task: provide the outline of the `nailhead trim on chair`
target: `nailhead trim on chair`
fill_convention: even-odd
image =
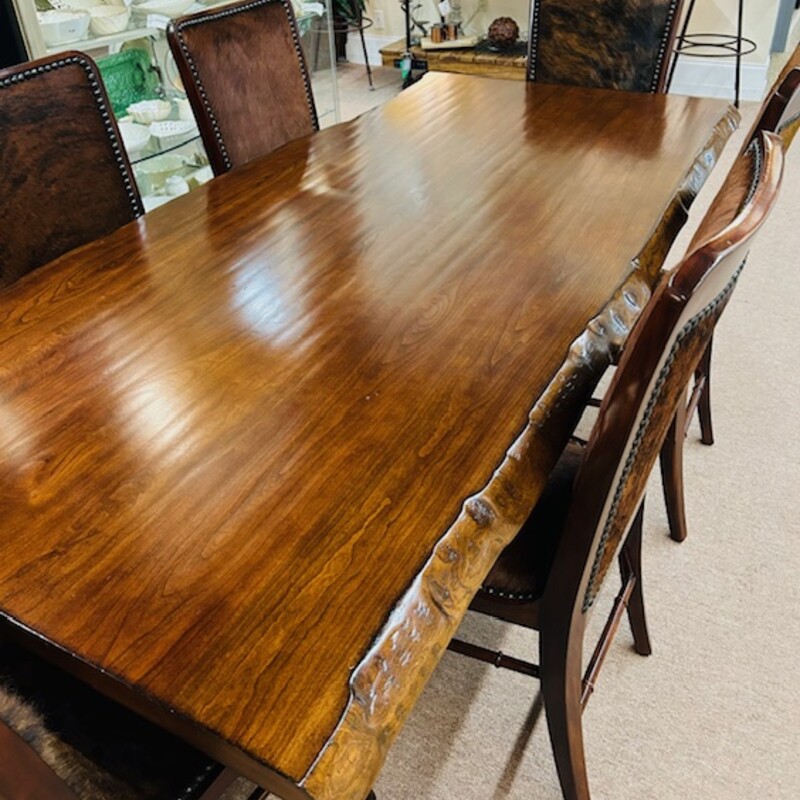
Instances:
[[[671,24],[674,17],[679,0],[672,0],[668,8],[667,15],[657,57],[650,88],[650,93],[655,93],[657,89],[659,71],[663,62],[666,51],[670,38],[669,33]]]
[[[135,217],[142,216],[144,210],[136,193],[133,188],[134,182],[126,161],[122,154],[124,150],[116,131],[111,122],[111,117],[101,90],[101,83],[92,65],[86,58],[76,54],[45,64],[23,70],[0,81],[0,89],[38,77],[52,71],[74,64],[81,66],[87,74],[91,90],[98,107],[119,171]]]
[[[539,593],[527,592],[523,593],[509,592],[489,586],[481,586],[483,591],[490,595],[499,597],[506,600],[525,602],[529,602],[537,599],[540,595]]]
[[[536,67],[538,59],[538,43],[540,15],[540,0],[532,0],[531,13],[531,22],[529,35],[531,44],[528,59],[528,80],[535,80]]]
[[[747,260],[746,256],[728,283],[716,298],[686,324],[677,336],[657,379],[640,422],[616,489],[614,496],[596,552],[582,607],[584,613],[590,608],[597,596],[595,584],[612,526],[616,519],[620,501],[634,462],[644,438],[645,432],[656,406],[660,400],[661,391],[677,354],[685,338],[703,321],[716,310],[732,291]]]
[[[753,139],[745,151],[746,155],[752,152],[753,164],[752,177],[748,192],[742,206],[743,207],[751,201],[754,195],[758,185],[758,177],[762,169],[763,155],[758,139]]]
[[[724,301],[733,289],[747,260],[747,255],[737,268],[729,282],[716,298],[704,309],[688,322],[678,335],[662,368],[640,423],[630,452],[615,492],[614,498],[595,556],[582,608],[584,614],[593,603],[597,593],[594,585],[600,566],[611,527],[615,519],[622,492],[643,437],[644,429],[647,425],[658,400],[662,386],[683,339]],[[749,154],[752,150],[753,165],[748,193],[740,208],[744,208],[752,199],[757,189],[762,168],[763,156],[759,140],[754,138],[745,152]]]
[[[188,19],[175,28],[180,48],[189,66],[210,121],[226,167],[231,170],[232,165],[227,148],[195,63],[185,43],[183,36],[183,29],[248,11],[258,7],[280,2],[286,12],[289,22],[294,46],[300,65],[306,93],[306,99],[314,130],[319,130],[319,125],[309,79],[306,68],[291,4],[286,0],[253,0],[253,2],[234,8],[227,8],[213,14],[196,19]]]

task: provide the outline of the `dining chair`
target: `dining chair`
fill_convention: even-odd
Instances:
[[[713,445],[714,439],[711,410],[711,364],[713,340],[712,335],[696,370],[687,403],[679,408],[665,441],[660,458],[665,501],[671,537],[676,541],[684,541],[688,531],[685,506],[683,455],[684,442],[696,409],[699,420],[702,444]],[[762,131],[775,132],[781,137],[785,151],[789,148],[800,125],[800,66],[784,74],[768,95],[744,146],[744,150]],[[718,194],[698,228],[690,245],[690,250],[700,244],[717,228],[733,219],[746,199],[743,176],[736,174],[744,169],[741,159],[736,161],[727,180],[732,187],[740,186],[739,195],[733,190]]]
[[[77,52],[67,52],[0,70],[0,262],[0,287],[6,286],[71,249],[105,236],[145,212],[96,64],[87,56]]]
[[[287,0],[246,0],[175,19],[168,28],[168,41],[200,130],[214,173],[218,175],[278,148],[290,141],[317,131],[319,127],[312,91],[291,2]]]
[[[0,641],[0,796],[12,800],[184,800],[255,800],[266,796],[262,790],[166,732],[106,698],[44,660],[8,641]]]
[[[674,40],[683,0],[638,0],[626,3],[603,0],[589,3],[572,0],[531,0],[527,68],[527,79],[540,82],[644,92],[664,92],[668,65],[673,53]]]
[[[784,152],[779,138],[762,132],[740,158],[747,171],[747,202],[732,222],[717,229],[660,283],[633,330],[600,408],[588,443],[573,442],[566,449],[534,511],[498,559],[471,605],[472,610],[539,631],[539,665],[458,640],[451,642],[453,651],[539,678],[554,756],[565,800],[588,800],[590,796],[586,771],[581,715],[594,689],[601,666],[626,609],[637,653],[649,656],[651,649],[644,609],[641,570],[641,542],[644,496],[648,478],[686,387],[741,272],[753,237],[775,203],[781,176]],[[584,674],[582,670],[583,640],[588,617],[615,556],[619,562],[623,584]]]

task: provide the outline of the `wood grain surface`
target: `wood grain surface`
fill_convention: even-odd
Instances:
[[[656,262],[731,131],[736,118],[722,101],[494,81],[437,72],[374,113],[291,144],[228,174],[27,277],[0,295],[0,609],[7,621],[78,657],[79,672],[122,700],[286,797],[361,798],[484,575],[533,505],[582,398],[650,290]]]

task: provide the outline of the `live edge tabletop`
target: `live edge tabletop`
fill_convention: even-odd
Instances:
[[[0,610],[4,627],[104,691],[285,798],[363,800],[385,755],[492,563],[532,508],[587,391],[645,302],[663,253],[738,119],[723,101],[579,89],[434,73],[381,108],[233,171],[105,238],[68,254],[0,293]]]

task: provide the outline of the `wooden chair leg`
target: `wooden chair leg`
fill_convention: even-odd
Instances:
[[[660,454],[660,460],[662,476],[662,481],[671,537],[676,541],[684,541],[687,535],[687,530],[683,478],[683,453],[685,434],[685,426],[686,404],[682,401],[679,405],[664,442]]]
[[[711,361],[713,336],[709,341],[699,363],[695,374],[696,380],[704,379],[703,386],[697,406],[701,430],[701,442],[706,445],[712,445],[714,440],[711,413],[710,382]]]
[[[590,800],[582,734],[582,682],[581,643],[569,641],[575,633],[542,628],[540,632],[540,654],[541,688],[553,752],[564,800]]]
[[[627,610],[634,641],[634,647],[637,653],[644,656],[649,656],[652,652],[646,620],[643,595],[641,556],[644,504],[643,500],[633,522],[631,529],[620,553],[619,561],[623,584],[625,584],[630,576],[634,575],[636,579],[628,603]]]

